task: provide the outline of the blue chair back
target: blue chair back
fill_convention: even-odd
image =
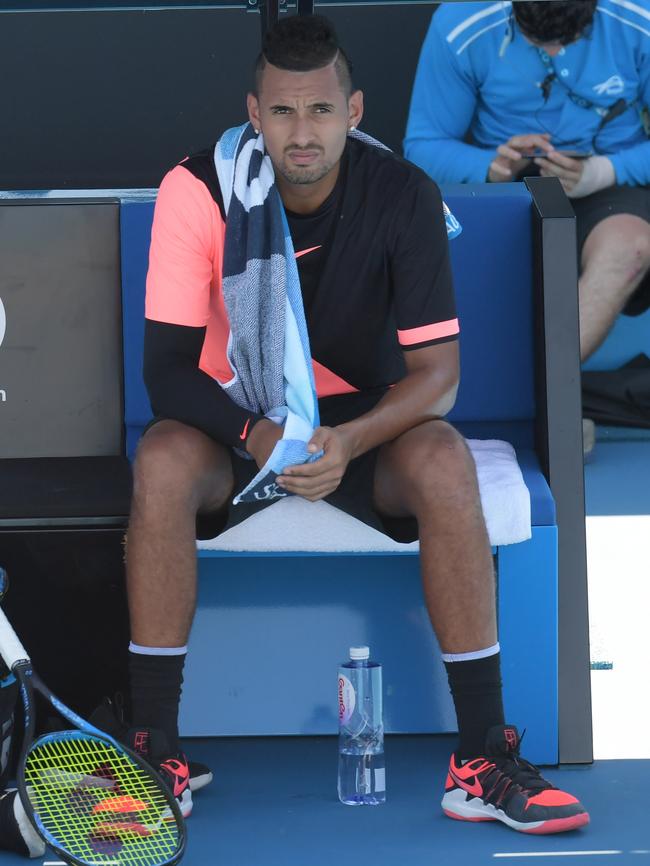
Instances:
[[[451,255],[461,328],[461,384],[456,405],[449,419],[455,422],[476,421],[526,421],[534,419],[533,316],[532,287],[531,198],[523,184],[500,184],[493,187],[485,185],[453,185],[443,189],[445,199],[463,226],[463,233],[451,243]],[[154,203],[150,201],[124,201],[121,206],[121,241],[124,347],[125,416],[127,454],[132,457],[138,440],[152,413],[142,378],[142,354],[145,286]]]
[[[461,332],[461,381],[457,401],[449,419],[454,422],[475,421],[532,420],[535,415],[533,318],[531,198],[524,184],[499,184],[495,185],[452,185],[443,188],[444,199],[463,226],[463,233],[450,243],[451,256]]]

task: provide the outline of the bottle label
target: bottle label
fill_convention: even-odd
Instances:
[[[353,685],[347,677],[341,674],[338,680],[339,723],[344,726],[351,717],[354,711],[356,704],[356,694]]]

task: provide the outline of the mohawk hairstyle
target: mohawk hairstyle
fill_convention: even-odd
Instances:
[[[598,0],[515,0],[512,5],[513,12],[518,25],[524,34],[541,43],[558,42],[563,45],[568,45],[590,29]]]
[[[333,26],[329,20],[319,15],[291,15],[283,18],[270,30],[265,34],[261,52],[257,59],[255,67],[255,92],[259,93],[262,73],[268,63],[282,70],[305,72],[323,68],[334,62],[337,75],[342,89],[348,98],[352,92],[352,66],[346,54],[340,46]]]

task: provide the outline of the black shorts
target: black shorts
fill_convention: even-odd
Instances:
[[[579,256],[586,239],[597,224],[607,217],[618,214],[629,214],[638,216],[650,223],[650,189],[646,187],[613,186],[583,198],[571,199],[576,218],[578,249]],[[650,307],[650,271],[626,304],[623,313],[630,316],[640,315]]]
[[[417,521],[413,518],[390,518],[380,515],[373,507],[374,479],[378,447],[351,461],[338,488],[324,500],[329,503],[399,542],[412,542],[418,539]],[[371,410],[385,393],[385,388],[320,399],[319,408],[321,425],[332,427],[350,421]],[[196,526],[197,539],[209,539],[234,526],[273,503],[268,501],[233,505],[231,500],[223,511],[198,514]],[[230,452],[236,492],[241,491],[252,479],[258,470],[255,462],[239,456],[231,448]],[[156,418],[147,427],[145,431],[162,418]]]

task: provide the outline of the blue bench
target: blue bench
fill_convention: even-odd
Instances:
[[[292,552],[289,538],[286,554],[199,552],[199,600],[188,662],[180,723],[184,735],[324,734],[336,731],[335,668],[351,643],[368,643],[385,668],[385,723],[388,731],[409,733],[454,731],[455,719],[444,672],[423,604],[417,554],[307,554]],[[540,314],[534,303],[533,198],[524,185],[462,186],[444,189],[445,198],[465,229],[452,244],[452,259],[462,333],[461,352],[462,381],[457,403],[450,418],[468,438],[501,438],[513,443],[531,497],[532,539],[496,549],[499,624],[508,720],[527,729],[526,755],[540,764],[558,761],[558,530],[554,498],[540,466],[539,436],[545,436],[547,412],[538,407],[539,366],[534,339]],[[126,451],[131,458],[151,411],[141,377],[144,291],[153,201],[122,201],[120,208],[123,314]]]

